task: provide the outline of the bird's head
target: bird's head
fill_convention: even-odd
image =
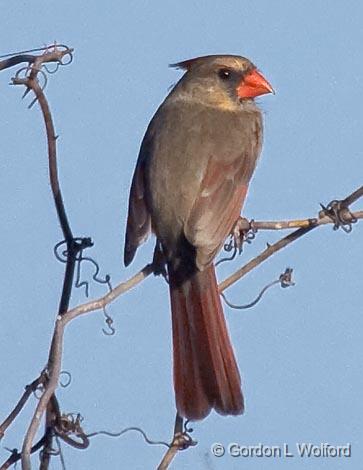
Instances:
[[[230,105],[253,99],[258,96],[269,93],[274,93],[273,88],[251,61],[243,57],[232,55],[210,55],[184,61],[170,65],[186,71],[177,88],[182,93],[186,94],[202,101],[217,105]]]

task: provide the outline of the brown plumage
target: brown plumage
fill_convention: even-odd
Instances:
[[[162,247],[168,270],[172,313],[174,360],[174,382],[177,411],[187,419],[202,419],[213,409],[222,414],[241,414],[244,408],[240,377],[226,325],[217,286],[213,260],[238,218],[260,152],[262,140],[262,117],[252,97],[273,91],[271,87],[248,59],[237,56],[207,56],[175,64],[187,71],[161,105],[150,123],[142,143],[131,187],[125,246],[124,260],[126,265],[131,262],[139,245],[146,239],[152,229]]]

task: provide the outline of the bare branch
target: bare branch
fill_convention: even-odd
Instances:
[[[49,175],[53,197],[57,213],[67,247],[67,257],[61,298],[58,312],[60,316],[68,310],[73,284],[77,255],[80,251],[93,244],[88,237],[80,240],[74,238],[66,213],[58,178],[56,143],[57,139],[49,106],[38,80],[38,73],[43,73],[41,68],[45,63],[54,62],[61,65],[64,56],[69,55],[72,59],[72,50],[66,47],[62,49],[55,45],[46,49],[43,55],[33,57],[24,55],[7,59],[7,64],[2,63],[2,69],[25,60],[31,65],[24,69],[26,77],[20,78],[20,70],[13,79],[13,85],[24,85],[27,91],[32,90],[35,95],[35,101],[39,102],[45,124],[48,149]],[[48,361],[49,380],[45,384],[44,390],[28,429],[23,443],[21,460],[23,470],[30,470],[30,455],[33,441],[43,415],[47,409],[46,430],[46,443],[41,461],[41,469],[46,470],[49,465],[51,452],[46,451],[52,448],[53,432],[48,432],[50,420],[53,424],[52,414],[49,410],[49,404],[58,384],[61,360],[54,360],[54,356],[61,358],[61,351],[57,348],[62,347],[63,327],[56,325]]]
[[[16,56],[11,56],[0,62],[0,71],[24,62],[29,65],[20,70],[25,71],[25,77],[21,78],[18,72],[13,80],[13,85],[24,85],[27,92],[32,89],[40,106],[45,124],[48,148],[49,172],[52,191],[59,221],[67,247],[66,265],[62,293],[51,344],[46,372],[46,381],[37,383],[41,376],[29,385],[37,387],[41,383],[45,385],[23,442],[22,452],[14,451],[0,469],[4,470],[21,458],[23,470],[31,470],[30,455],[41,448],[45,451],[41,460],[41,470],[48,470],[54,434],[75,447],[84,448],[88,447],[88,437],[76,427],[70,431],[63,426],[73,422],[61,417],[58,404],[54,395],[58,386],[61,370],[64,331],[67,324],[76,317],[95,310],[101,309],[148,277],[157,268],[154,263],[149,264],[127,281],[121,283],[103,297],[68,310],[73,283],[77,254],[93,243],[89,238],[74,238],[67,216],[64,205],[58,178],[55,129],[48,103],[38,80],[38,73],[44,74],[41,67],[50,62],[63,65],[62,59],[67,55],[72,59],[72,49],[56,45],[45,48],[42,55],[29,55],[27,50]],[[351,228],[351,224],[363,218],[363,211],[351,213],[348,206],[363,196],[363,185],[342,201],[333,201],[315,218],[297,220],[256,222],[246,222],[246,227],[242,230],[275,230],[299,228],[269,247],[218,285],[220,293],[222,292],[270,257],[280,250],[319,226],[333,223],[335,229],[341,227],[348,232]],[[183,419],[177,414],[173,439],[158,468],[162,470],[167,468],[179,450],[185,449],[195,444],[183,426]],[[32,391],[26,390],[11,413],[0,426],[0,438],[22,409]],[[42,439],[33,446],[35,435],[46,412],[46,430]],[[68,434],[72,431],[80,438],[81,442],[76,441]],[[134,431],[139,428],[127,428]]]
[[[261,253],[231,275],[219,284],[219,291],[222,292],[247,274],[274,254],[313,230],[318,227],[329,223],[333,223],[335,228],[337,222],[330,216],[325,215],[325,211],[321,211],[318,219],[307,219],[299,221],[301,228],[293,232],[271,245],[268,245],[266,249]],[[363,196],[363,187],[361,187],[355,191],[341,202],[343,218],[347,224],[353,223],[363,218],[363,211],[351,213],[345,201],[354,201]],[[272,229],[271,222],[262,222],[261,225],[264,224]],[[277,229],[280,229],[281,222],[276,222]],[[306,225],[302,225],[305,221]],[[254,222],[254,226],[258,225]]]
[[[317,225],[306,228],[302,228],[297,230],[273,244],[268,246],[263,252],[246,264],[241,268],[228,277],[223,281],[219,285],[219,291],[222,292],[243,277],[248,273],[270,257],[278,251],[300,238],[305,235],[312,230],[317,227]]]
[[[141,270],[136,274],[126,281],[119,284],[108,293],[104,296],[96,300],[91,301],[74,308],[70,310],[64,315],[64,319],[65,323],[67,323],[79,316],[90,312],[96,310],[102,309],[121,295],[127,292],[140,283],[150,275],[153,271],[153,264],[148,264]]]
[[[363,186],[362,186],[345,198],[342,202],[343,206],[349,207],[351,205],[363,196]]]
[[[325,216],[321,218],[296,220],[292,221],[269,221],[253,222],[254,226],[259,229],[272,230],[279,230],[283,228],[290,228],[298,226],[302,228],[290,234],[269,247],[259,255],[219,284],[219,291],[221,292],[245,275],[275,253],[315,228],[324,225],[334,223],[329,217]],[[139,284],[153,272],[153,264],[148,264],[140,271],[128,280],[121,283],[104,296],[95,300],[93,300],[69,310],[65,315],[65,319],[67,323],[77,317],[90,312],[101,309],[113,301],[118,297]],[[363,219],[363,211],[351,213],[348,220],[357,219]],[[287,225],[282,227],[283,223]]]
[[[67,65],[72,62],[72,58],[73,50],[64,45],[60,44],[54,44],[54,45],[43,47],[45,48],[40,48],[8,54],[0,56],[0,58],[5,58],[5,60],[0,61],[0,71],[4,70],[23,63],[33,64],[37,62],[39,66],[40,65],[48,63],[57,63],[62,65]],[[41,50],[42,54],[38,55],[31,55],[27,53],[31,52],[36,52]],[[65,56],[69,56],[69,60],[66,64],[62,62],[62,61]]]
[[[26,386],[23,394],[14,408],[5,420],[0,425],[0,441],[3,436],[6,430],[12,423],[23,408],[31,394],[37,389],[39,385],[44,384],[45,380],[45,376],[44,371],[41,375],[30,384]]]
[[[25,435],[22,448],[22,456],[21,458],[23,470],[31,470],[30,457],[32,443],[37,432],[43,415],[51,398],[57,387],[61,369],[61,363],[63,342],[64,328],[60,321],[57,320],[53,336],[48,363],[48,374],[49,378],[44,391],[39,401],[29,427]]]
[[[252,228],[255,230],[283,230],[297,228],[305,228],[316,227],[333,223],[332,219],[328,215],[324,215],[324,211],[321,211],[318,218],[295,219],[279,221],[254,221],[249,222],[247,219],[243,219],[245,225],[241,225],[244,230],[248,230]],[[351,222],[356,219],[363,219],[363,211],[356,211],[358,212],[346,213],[346,220]]]

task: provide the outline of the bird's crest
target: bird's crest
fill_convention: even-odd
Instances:
[[[191,67],[197,63],[201,58],[202,57],[196,57],[198,58],[194,58],[183,61],[177,63],[169,64],[169,67],[185,70],[187,71],[191,69]]]

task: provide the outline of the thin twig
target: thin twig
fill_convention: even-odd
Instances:
[[[12,423],[23,408],[32,393],[37,389],[39,385],[43,384],[45,381],[45,376],[44,371],[41,375],[30,384],[26,386],[23,394],[14,408],[4,421],[0,425],[0,441],[3,436],[6,430]]]
[[[51,63],[61,63],[63,57],[69,55],[70,57],[70,61],[72,60],[72,56],[73,50],[64,45],[58,44],[59,45],[54,45],[43,48],[40,48],[27,51],[23,51],[17,54],[9,54],[0,57],[6,57],[5,60],[0,61],[0,71],[4,70],[23,63],[33,64],[37,62],[40,64]],[[25,53],[33,51],[43,51],[43,54],[39,55],[32,55]]]
[[[283,230],[297,228],[306,228],[315,227],[332,223],[332,219],[328,216],[322,214],[321,217],[315,218],[299,219],[295,219],[280,221],[253,221],[253,226],[254,230]],[[355,219],[363,219],[363,211],[358,211],[356,212],[349,213],[345,216],[347,221],[347,222],[351,221]],[[241,228],[249,231],[250,223],[245,219],[245,226]]]
[[[63,51],[55,46],[53,51],[47,48],[46,53],[39,56],[34,56],[29,75],[24,78],[20,78],[16,76],[13,80],[13,85],[23,85],[34,92],[36,99],[39,103],[45,124],[48,152],[49,175],[52,193],[59,221],[67,247],[67,260],[61,298],[58,312],[61,314],[68,310],[72,287],[77,253],[80,251],[80,243],[75,242],[68,218],[66,213],[58,177],[56,142],[57,138],[52,117],[48,103],[44,93],[38,82],[37,76],[43,64],[53,62],[59,63],[65,55],[72,54],[73,49],[65,48]]]
[[[21,453],[19,453],[15,448],[14,450],[8,459],[1,465],[0,470],[6,470],[11,466],[13,465],[21,459]],[[31,449],[31,454],[35,453],[43,447],[45,443],[45,436],[43,436]]]
[[[345,198],[342,202],[343,206],[349,207],[349,206],[355,202],[360,198],[363,196],[363,186],[362,186]]]
[[[219,285],[219,292],[222,292],[243,277],[248,273],[270,257],[275,253],[298,239],[305,235],[319,225],[315,225],[307,228],[301,228],[281,239],[277,242],[273,244],[268,246],[261,254],[254,258],[223,281]]]
[[[319,226],[335,222],[332,218],[325,216],[318,219],[304,219],[307,221],[311,221],[316,220],[316,222],[311,222],[304,228],[303,226],[275,243],[267,246],[265,250],[231,275],[219,284],[219,292],[222,292],[233,284],[235,283],[255,268],[274,254]],[[344,216],[345,221],[352,222],[363,218],[363,211],[352,213],[348,212]],[[352,199],[354,201],[363,196],[363,186],[343,200],[344,202]]]
[[[219,284],[219,291],[221,292],[231,285],[275,253],[281,249],[315,228],[327,224],[332,224],[333,222],[328,216],[321,219],[302,219],[300,223],[313,220],[317,221],[314,225],[310,223],[307,228],[303,228],[296,231],[283,238],[274,244],[270,246],[263,252],[234,273]],[[129,279],[119,284],[106,295],[95,300],[90,301],[73,308],[66,313],[65,318],[67,323],[77,317],[90,312],[101,309],[129,290],[133,288],[149,276],[153,271],[153,265],[149,264]],[[280,230],[280,226],[283,222],[278,221],[274,222],[269,221],[267,222],[254,222],[254,225],[258,224],[262,227],[267,226],[269,230]],[[363,219],[363,211],[351,213],[351,217],[358,219]],[[232,283],[231,278],[237,277]]]
[[[126,281],[119,284],[104,296],[99,298],[99,299],[88,302],[71,309],[64,315],[64,319],[65,324],[68,323],[75,318],[83,314],[85,314],[95,310],[102,309],[113,301],[118,297],[131,289],[140,283],[145,279],[151,274],[153,273],[153,264],[147,264],[145,267],[129,279]]]

